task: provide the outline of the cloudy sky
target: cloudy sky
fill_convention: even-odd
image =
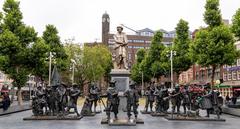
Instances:
[[[120,24],[124,24],[136,30],[142,29],[147,27],[151,29],[156,30],[161,28],[169,31],[174,29],[179,19],[181,18],[189,22],[190,30],[193,30],[200,27],[205,25],[203,21],[203,16],[204,10],[205,0],[21,0],[20,6],[24,17],[24,21],[27,25],[34,26],[37,32],[41,35],[45,28],[45,24],[53,24],[57,27],[62,40],[68,39],[74,37],[76,41],[81,43],[94,41],[97,39],[99,42],[101,39],[101,20],[102,14],[106,11],[110,16],[110,20],[111,24],[110,31],[115,33],[115,27]],[[240,7],[240,0],[220,0],[220,8],[224,19],[231,19],[236,10]],[[0,0],[0,7],[1,9],[5,0]],[[128,33],[133,33],[126,29],[124,30]]]

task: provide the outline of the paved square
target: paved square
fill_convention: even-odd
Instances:
[[[23,121],[23,117],[27,117],[31,115],[31,111],[25,111],[23,112],[17,113],[0,117],[0,129],[127,129],[125,128],[132,129],[239,129],[240,123],[239,125],[240,118],[228,115],[222,115],[222,118],[226,118],[226,122],[209,122],[203,121],[205,122],[185,121],[169,121],[165,119],[162,117],[152,117],[152,116],[148,114],[142,115],[140,112],[139,118],[141,118],[144,120],[144,124],[139,124],[135,126],[128,126],[130,127],[122,126],[111,126],[103,124],[101,124],[101,120],[105,117],[105,113],[98,114],[94,117],[85,117],[78,121],[74,120],[75,121],[53,121],[55,120],[49,121]]]

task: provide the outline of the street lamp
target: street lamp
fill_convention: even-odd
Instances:
[[[139,71],[141,72],[141,79],[142,83],[141,92],[142,96],[144,93],[144,77],[143,70]]]
[[[74,59],[71,59],[71,62],[73,66],[72,67],[72,84],[74,84],[74,75],[76,62]]]
[[[53,52],[49,52],[49,84],[48,84],[50,87],[51,83],[51,67],[53,55],[56,53]]]
[[[176,51],[171,50],[170,53],[171,54],[166,56],[170,57],[168,56],[170,56],[171,66],[171,89],[173,89],[173,56],[177,55],[176,54]],[[168,52],[169,52],[169,51],[168,50]]]

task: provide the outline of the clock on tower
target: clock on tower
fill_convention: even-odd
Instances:
[[[102,43],[105,43],[103,44],[108,45],[108,41],[109,37],[108,36],[110,28],[110,19],[109,15],[105,12],[102,16]]]

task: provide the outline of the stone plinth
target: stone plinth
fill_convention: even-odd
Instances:
[[[22,119],[26,121],[31,120],[79,120],[84,117],[82,116],[65,116],[61,117],[57,116],[29,116],[31,117],[26,117]]]
[[[124,110],[126,107],[126,99],[123,95],[124,92],[128,89],[129,89],[129,85],[130,77],[129,79],[130,75],[130,71],[125,69],[112,69],[110,73],[111,77],[111,81],[112,80],[116,81],[116,89],[118,90],[120,98],[120,101],[119,110]]]
[[[164,118],[168,120],[183,121],[212,121],[225,122],[226,120],[221,118],[219,119],[215,118],[201,117],[190,117],[176,116],[174,115],[173,117],[169,116],[168,116]]]

